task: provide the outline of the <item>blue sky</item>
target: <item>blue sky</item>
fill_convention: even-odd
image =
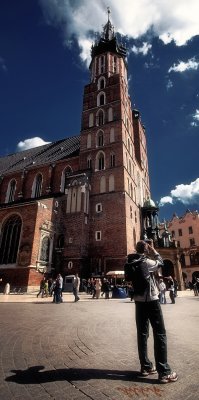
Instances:
[[[116,31],[123,35],[123,41],[128,48],[129,93],[131,97],[132,105],[140,111],[143,124],[146,128],[152,199],[160,204],[160,219],[171,219],[174,212],[179,216],[184,214],[187,208],[193,210],[198,209],[199,189],[199,170],[198,165],[199,137],[199,0],[161,0],[110,0],[108,4],[111,10],[111,19]],[[107,19],[107,2],[99,0],[1,0],[0,5],[0,131],[1,139],[0,156],[52,141],[80,134],[83,88],[89,81],[89,73],[88,69],[91,45],[96,36],[96,32],[100,32]]]

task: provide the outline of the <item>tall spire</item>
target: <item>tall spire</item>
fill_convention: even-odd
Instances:
[[[94,45],[92,45],[91,52],[91,56],[92,60],[96,55],[99,55],[105,53],[105,52],[110,51],[121,56],[125,59],[126,57],[126,47],[119,43],[114,32],[114,27],[111,22],[110,18],[111,10],[110,12],[110,7],[107,7],[107,14],[108,18],[107,23],[103,26],[103,30],[101,34],[101,37],[97,40],[96,40]]]
[[[110,7],[108,5],[107,9],[108,17],[108,22],[110,20],[109,16],[111,13]]]
[[[111,23],[110,18],[111,10],[110,12],[110,7],[107,7],[108,19],[108,20],[104,27],[103,28],[103,36],[105,40],[111,40],[115,37],[114,32],[114,27]]]

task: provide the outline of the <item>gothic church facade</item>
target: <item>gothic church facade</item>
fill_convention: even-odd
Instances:
[[[79,272],[81,277],[86,278],[94,274],[102,275],[111,270],[120,270],[124,265],[126,254],[133,251],[136,242],[141,236],[141,208],[150,196],[149,176],[145,130],[141,122],[140,113],[132,108],[128,88],[126,48],[118,42],[109,17],[100,38],[91,48],[90,81],[84,88],[80,135],[0,158],[0,225],[1,229],[0,244],[0,276],[4,283],[8,282],[13,286],[29,289],[37,286],[41,278],[41,273],[56,274],[60,271],[63,276]]]

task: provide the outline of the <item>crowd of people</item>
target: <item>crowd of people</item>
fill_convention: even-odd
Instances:
[[[48,279],[44,276],[41,281],[40,284],[40,289],[38,293],[37,294],[37,298],[41,295],[42,298],[47,297],[53,297],[53,298],[52,302],[58,304],[62,303],[63,301],[63,291],[64,287],[63,282],[63,278],[60,273],[59,273],[55,279],[50,278]],[[80,283],[80,279],[77,273],[76,274],[73,281],[73,287],[74,301],[76,302],[80,299],[79,294]]]
[[[74,302],[80,301],[79,293],[81,285],[81,290],[91,295],[92,299],[98,299],[101,297],[108,299],[112,296],[112,292],[117,285],[113,281],[106,278],[92,277],[87,280],[83,278],[82,283],[77,273],[74,278],[73,283],[72,291],[74,295]],[[47,297],[53,297],[53,303],[59,304],[63,302],[63,277],[59,273],[55,279],[43,277],[40,283],[40,289],[37,295],[37,297],[41,296],[42,298]],[[178,285],[176,279],[170,276],[168,277],[160,278],[157,283],[157,285],[159,292],[159,300],[161,304],[165,304],[168,302],[168,298],[166,298],[166,293],[168,290],[170,299],[172,304],[175,304],[175,298],[177,297],[177,293]],[[123,279],[123,282],[118,285],[125,290],[127,296],[133,301],[134,297],[134,289],[132,283],[126,283]]]

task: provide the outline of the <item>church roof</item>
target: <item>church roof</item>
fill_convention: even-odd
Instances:
[[[46,164],[53,163],[70,157],[79,155],[80,145],[80,136],[76,136],[50,143],[34,148],[15,153],[9,155],[4,157],[0,157],[0,176],[30,168],[34,166],[40,166]]]

